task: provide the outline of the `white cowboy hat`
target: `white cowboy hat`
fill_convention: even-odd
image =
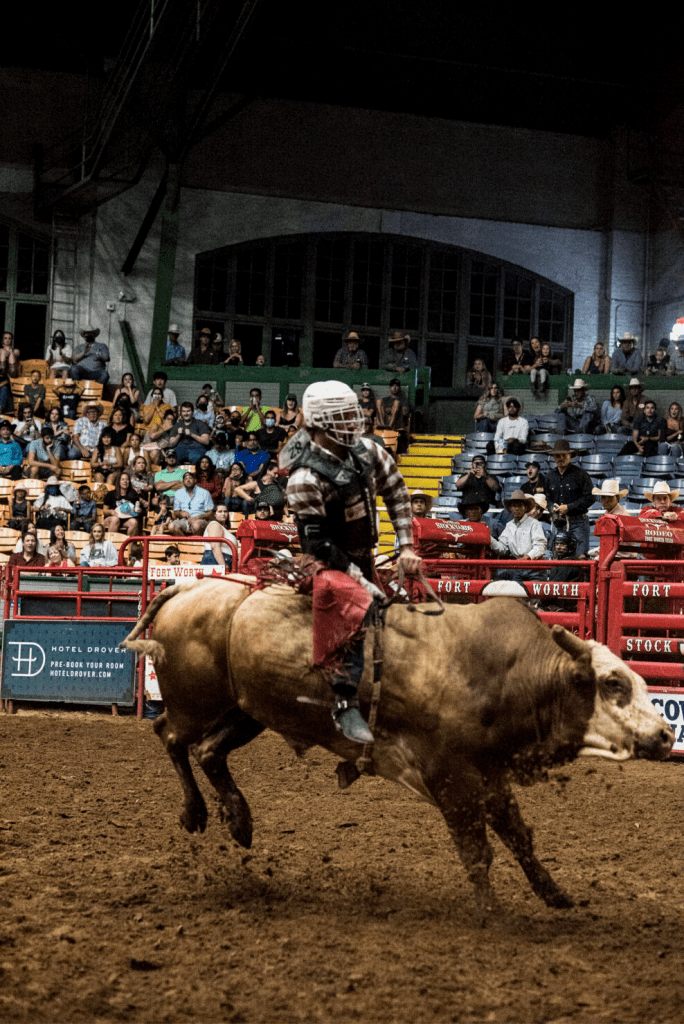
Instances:
[[[654,495],[669,495],[673,502],[677,500],[680,492],[676,489],[671,489],[667,481],[658,481],[654,486],[652,491],[645,491],[644,494],[648,501],[653,501]]]
[[[540,506],[543,510],[547,510],[548,506],[547,499],[545,495],[540,492],[538,492],[533,495],[533,499],[536,504]]]
[[[568,385],[568,390],[588,389],[588,386],[585,381],[581,378],[576,378],[573,385]]]
[[[411,501],[416,497],[421,497],[425,499],[426,505],[426,511],[429,512],[434,504],[434,498],[430,495],[426,494],[422,489],[416,489],[412,491],[410,497]]]
[[[484,597],[493,597],[502,596],[527,598],[527,592],[520,582],[510,580],[498,580],[489,582],[482,590],[480,594]]]
[[[89,325],[85,328],[80,331],[80,335],[84,338],[88,336],[97,337],[100,333],[100,329]]]
[[[604,496],[625,497],[628,493],[628,488],[620,489],[618,480],[614,479],[604,479],[601,484],[601,488],[592,488],[592,495]]]
[[[177,334],[180,334],[179,327],[177,324],[173,323],[169,325],[168,332],[169,334],[173,333]]]
[[[630,379],[628,387],[636,386],[641,387],[643,386],[641,384],[637,377],[634,377]]]
[[[632,333],[628,332],[624,332],[619,338],[617,338],[618,343],[621,343],[623,341],[629,341],[636,344],[637,338]]]

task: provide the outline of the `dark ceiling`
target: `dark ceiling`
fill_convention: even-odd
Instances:
[[[652,26],[644,15],[623,17],[619,24],[597,28],[574,12],[556,15],[551,7],[467,5],[445,0],[417,3],[396,0],[327,0],[322,4],[292,4],[277,0],[263,0],[221,84],[229,92],[412,113],[419,115],[604,137],[619,125],[642,129],[652,125],[681,99],[680,77],[669,70],[662,25]],[[39,20],[32,8],[13,8],[14,31],[4,30],[0,43],[1,66],[67,71],[100,77],[112,66],[134,13],[149,7],[149,0],[104,0],[84,15],[74,5],[42,6]],[[199,80],[208,73],[220,40],[209,40],[195,71]],[[667,35],[673,39],[679,32],[670,24]],[[226,8],[240,4],[226,0]]]

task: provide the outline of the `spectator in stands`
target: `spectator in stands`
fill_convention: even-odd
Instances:
[[[126,372],[122,374],[121,382],[114,395],[113,401],[116,406],[118,400],[123,396],[127,397],[129,405],[134,409],[138,409],[141,398],[141,392],[135,383],[133,373]]]
[[[273,453],[277,452],[284,442],[287,436],[286,430],[276,425],[276,414],[274,410],[268,410],[265,415],[264,426],[255,432],[261,449],[269,453]]]
[[[518,560],[530,560],[543,558],[546,548],[546,537],[541,523],[529,514],[535,503],[534,498],[516,489],[504,503],[505,508],[514,516],[505,526],[499,538],[492,537],[491,546],[494,552]],[[497,579],[506,579],[519,581],[537,577],[537,573],[517,569],[500,571],[497,575]]]
[[[176,423],[176,416],[173,410],[167,408],[160,427],[148,430],[144,435],[142,449],[144,454],[148,455],[153,465],[157,466],[162,463],[165,453],[169,450],[171,443],[171,432]]]
[[[61,458],[90,460],[96,447],[105,424],[100,421],[103,409],[99,403],[90,403],[85,407],[84,415],[77,419],[72,432],[72,442],[66,454],[58,456]]]
[[[153,386],[148,393],[145,399],[145,405],[150,405],[154,389],[159,388],[162,392],[163,402],[172,408],[176,408],[178,404],[175,393],[172,389],[167,387],[168,375],[162,370],[156,370],[153,375]]]
[[[472,367],[467,371],[466,378],[466,386],[472,388],[476,388],[480,390],[482,394],[486,394],[492,382],[491,375],[483,359],[478,358],[473,361]]]
[[[132,433],[129,437],[127,443],[123,446],[122,453],[124,461],[124,465],[130,469],[137,458],[142,458],[146,464],[147,472],[152,472],[152,462],[149,452],[142,449],[142,441],[138,433]]]
[[[144,405],[142,411],[141,422],[146,431],[144,440],[153,439],[152,435],[155,431],[157,434],[166,428],[162,426],[168,413],[171,413],[175,423],[175,416],[172,408],[168,403],[164,401],[164,389],[155,385],[150,394],[150,401]]]
[[[286,396],[284,407],[277,417],[277,426],[287,431],[290,427],[294,426],[298,430],[303,424],[303,416],[298,404],[297,398],[295,394],[291,393]],[[367,385],[362,385],[362,397],[364,388],[370,390]]]
[[[34,509],[37,513],[36,523],[39,529],[48,529],[52,530],[57,523],[61,523],[66,527],[68,523],[68,517],[71,512],[71,504],[63,494],[60,487],[60,481],[54,474],[45,481],[43,493],[38,495],[34,502]]]
[[[277,518],[281,518],[285,504],[285,494],[280,482],[277,461],[268,461],[261,469],[255,479],[249,480],[236,488],[236,496],[245,502],[244,508],[247,514],[254,511],[254,505],[258,497],[268,502],[275,513]]]
[[[241,342],[237,339],[234,338],[229,341],[227,356],[224,361],[224,365],[239,365],[243,364],[243,360]]]
[[[643,392],[643,387],[637,378],[633,376],[630,380],[628,387],[628,393],[625,399],[622,408],[621,421],[622,432],[629,433],[633,430],[635,419],[638,419],[643,413],[646,401],[646,397]]]
[[[211,344],[212,332],[208,327],[204,327],[199,333],[197,346],[192,349],[187,360],[187,365],[215,365],[218,361],[212,350]]]
[[[139,532],[139,524],[138,520],[140,509],[137,493],[131,484],[131,479],[128,471],[124,471],[119,474],[113,490],[109,491],[105,497],[104,502],[105,515],[109,510],[109,514],[105,521],[105,526],[108,532],[124,532],[131,536]]]
[[[50,538],[50,546],[56,547],[60,552],[63,558],[72,560],[72,564],[75,564],[76,554],[74,545],[67,540],[65,526],[63,522],[59,522],[52,528]]]
[[[144,512],[149,508],[149,502],[154,486],[154,476],[150,471],[147,462],[143,455],[139,455],[134,460],[132,464],[128,467],[130,472],[131,486],[137,495],[141,510]]]
[[[241,462],[236,462],[231,468],[229,473],[224,482],[223,491],[223,497],[230,511],[240,512],[246,515],[250,507],[250,501],[240,497],[239,490],[248,480],[246,469]]]
[[[497,383],[492,383],[489,387],[487,393],[480,398],[476,407],[474,415],[474,430],[488,433],[494,433],[499,421],[504,415],[503,397]]]
[[[210,445],[210,433],[206,423],[194,417],[194,408],[191,402],[182,402],[180,408],[180,416],[170,433],[170,443],[176,450],[179,462],[195,464],[198,459],[207,451]]]
[[[49,367],[51,376],[54,378],[66,377],[69,372],[73,353],[72,346],[67,343],[64,332],[58,329],[54,332],[46,353],[45,357]]]
[[[398,435],[397,444],[397,453],[402,454],[408,450],[410,437],[411,421],[413,411],[410,403],[403,393],[401,383],[398,378],[393,378],[390,382],[390,395],[378,400],[376,404],[377,412],[377,429],[383,429],[397,431]]]
[[[117,565],[118,557],[116,549],[111,541],[105,539],[105,530],[103,525],[99,523],[94,523],[90,531],[90,542],[83,547],[80,554],[79,565],[87,567],[111,567]]]
[[[119,407],[114,407],[109,420],[109,429],[111,430],[113,441],[115,446],[120,448],[127,443],[129,437],[133,432],[133,428],[127,420],[124,410]]]
[[[517,338],[512,338],[510,349],[505,352],[502,359],[502,374],[509,376],[520,374],[528,374],[531,368],[532,362],[531,354],[524,348],[521,341]]]
[[[46,391],[45,387],[41,383],[41,375],[39,370],[32,370],[30,377],[30,382],[24,386],[24,397],[27,403],[30,405],[35,416],[44,417],[45,413],[45,401]]]
[[[195,419],[205,423],[210,434],[213,428],[215,420],[215,414],[214,409],[209,400],[208,395],[203,393],[199,396],[195,405],[194,415]]]
[[[72,515],[71,526],[73,530],[85,532],[90,532],[96,518],[97,512],[97,508],[96,503],[93,499],[91,489],[87,484],[82,484],[78,490],[78,498],[72,503]]]
[[[375,421],[377,416],[377,400],[371,387],[368,383],[362,383],[359,396],[359,406],[364,415],[367,425],[373,430]],[[281,422],[282,427],[288,427],[296,421],[291,421],[286,424]],[[300,421],[296,426],[301,426],[301,416]]]
[[[556,525],[560,519],[566,519],[568,531],[574,540],[577,557],[585,558],[588,550],[590,526],[587,512],[593,503],[592,482],[588,474],[578,466],[571,463],[573,455],[567,440],[563,438],[558,438],[548,453],[557,465],[546,476],[546,496],[551,507]]]
[[[18,530],[22,530],[23,525],[27,522],[31,514],[31,510],[27,495],[26,486],[23,481],[19,481],[14,485],[12,501],[10,508],[10,516],[7,525],[10,529]]]
[[[547,369],[550,375],[554,375],[560,373],[562,368],[562,359],[553,353],[548,342],[543,342],[541,346],[541,353],[543,366]]]
[[[114,485],[124,465],[122,450],[114,444],[112,431],[110,427],[105,426],[97,444],[93,450],[91,458],[91,465],[92,479],[96,482],[104,482]]]
[[[40,438],[30,442],[28,446],[26,464],[29,471],[28,475],[32,478],[46,479],[60,470],[60,462],[56,455],[56,447],[54,433],[50,426],[42,426]]]
[[[173,323],[169,325],[165,356],[166,363],[183,364],[186,359],[186,352],[184,347],[179,343],[180,333],[179,328],[177,324]]]
[[[21,537],[18,539],[14,549],[14,553],[21,553],[23,541],[27,533],[33,533],[36,537],[37,543],[36,552],[44,556],[47,556],[47,550],[43,545],[37,535],[37,527],[34,521],[28,520],[23,523],[21,529]]]
[[[334,357],[333,368],[355,370],[368,369],[369,364],[367,354],[360,348],[361,344],[361,339],[357,332],[349,332],[343,340],[343,345],[339,348]]]
[[[382,370],[397,373],[402,373],[415,370],[419,364],[417,358],[410,346],[410,335],[402,331],[394,331],[388,339],[388,347],[381,359],[380,366]]]
[[[169,545],[164,552],[164,560],[166,564],[173,565],[181,565],[180,554],[180,549],[175,545]]]
[[[608,374],[611,370],[611,361],[606,352],[604,343],[599,341],[595,344],[592,355],[587,357],[584,362],[582,370],[582,374]]]
[[[229,530],[229,509],[225,502],[218,502],[214,510],[214,519],[207,524],[204,534],[208,541],[204,548],[201,564],[206,565],[225,565],[228,569],[232,569],[232,550],[227,543],[220,543],[228,537],[236,543],[235,534]]]
[[[154,522],[150,532],[151,535],[162,535],[166,533],[166,528],[173,518],[172,507],[172,501],[167,495],[160,495],[158,503],[158,508]]]
[[[197,485],[210,493],[213,502],[215,502],[222,496],[223,479],[221,475],[217,473],[213,462],[209,456],[205,453],[197,462],[195,466],[195,474]]]
[[[89,326],[80,332],[84,340],[84,348],[77,349],[73,357],[71,371],[71,377],[76,380],[88,380],[95,381],[104,385],[108,383],[109,379],[107,364],[110,360],[109,348],[105,345],[94,340],[100,335],[100,330]]]
[[[628,493],[628,488],[620,489],[619,481],[616,479],[605,479],[601,481],[601,488],[592,488],[592,494],[598,497],[600,502],[604,509],[604,513],[611,513],[615,515],[629,515],[629,511],[620,504],[620,498],[625,497]]]
[[[262,393],[260,388],[251,388],[249,395],[249,404],[241,418],[241,423],[245,428],[247,432],[254,432],[264,426],[265,417],[261,408]]]
[[[488,511],[489,505],[487,501],[480,501],[476,499],[471,498],[460,501],[458,505],[458,511],[464,520],[471,522],[481,522]]]
[[[216,469],[220,471],[228,471],[235,461],[235,451],[228,447],[228,436],[224,431],[220,431],[215,434],[213,447],[206,453]]]
[[[667,453],[669,446],[666,441],[667,433],[667,424],[664,418],[657,415],[656,403],[649,399],[645,402],[643,416],[635,416],[632,440],[627,442],[620,451],[618,455],[639,454],[648,457]]]
[[[583,379],[576,378],[573,385],[568,386],[568,396],[557,409],[559,426],[563,433],[570,434],[577,433],[584,434],[596,432],[599,426],[599,414],[598,405],[594,396],[587,393],[587,385]]]
[[[11,570],[14,566],[25,568],[43,567],[46,563],[45,557],[41,554],[37,553],[37,539],[34,533],[27,533],[24,537],[21,543],[21,551],[17,553],[12,553],[9,557],[8,566]]]
[[[143,564],[144,546],[142,541],[134,541],[127,548],[124,558],[125,566],[132,568],[141,568]]]
[[[14,438],[21,446],[23,451],[26,451],[30,442],[39,438],[42,425],[40,421],[35,418],[30,404],[26,403],[22,403],[19,407],[17,418],[12,421]]]
[[[13,333],[9,331],[4,331],[0,348],[0,368],[4,368],[10,378],[19,377],[21,368],[21,354],[19,349],[15,347]]]
[[[227,426],[228,434],[228,445],[236,449],[243,447],[247,434],[247,430],[242,424],[243,415],[239,409],[232,409],[229,414],[229,418]]]
[[[206,527],[207,521],[213,517],[214,504],[210,494],[206,489],[197,486],[195,474],[191,472],[186,472],[183,477],[183,486],[175,493],[173,513],[173,521],[169,524],[167,532],[173,534],[189,534],[198,535],[203,533]]]
[[[13,399],[11,389],[11,382],[7,370],[5,366],[0,366],[0,413],[13,413]]]
[[[643,359],[640,351],[635,347],[636,339],[631,333],[626,332],[617,340],[617,344],[612,357],[611,372],[615,375],[624,375],[628,374],[634,376],[643,368]]]
[[[669,375],[674,376],[684,373],[684,343],[680,342],[673,344],[670,354],[668,369]]]
[[[265,358],[263,354],[260,354],[256,356],[255,365],[257,367],[263,367],[267,366]]]
[[[254,511],[253,518],[262,521],[269,521],[275,519],[272,508],[267,501],[257,498],[254,504]]]
[[[532,494],[534,502],[528,514],[536,519],[541,525],[546,538],[546,556],[550,556],[550,553],[556,533],[552,523],[550,514],[548,510],[548,503],[544,494],[540,492]]]
[[[644,372],[646,376],[665,376],[669,374],[669,364],[670,358],[668,350],[669,346],[667,342],[663,347],[662,342],[653,354],[652,353],[648,360],[647,366]]]
[[[48,428],[52,429],[57,453],[64,444],[67,451],[70,439],[70,430],[68,425],[61,417],[61,413],[59,407],[53,407],[49,411],[42,429]]]
[[[624,428],[621,422],[623,406],[625,401],[625,392],[621,385],[614,385],[611,390],[610,397],[602,402],[600,415],[601,423],[606,433],[624,433],[626,428]]]
[[[501,487],[499,480],[488,471],[485,458],[481,455],[475,455],[472,459],[470,470],[460,476],[456,482],[456,488],[462,491],[462,500],[464,504],[482,503],[491,504]]]
[[[76,418],[83,388],[71,377],[65,377],[60,384],[54,385],[54,391],[57,397],[59,404],[59,409],[62,419],[68,419],[75,420]]]
[[[155,473],[154,480],[154,490],[157,495],[163,495],[173,500],[175,494],[183,485],[183,481],[184,471],[179,467],[177,453],[175,449],[169,449],[165,454],[165,462],[163,467]]]
[[[22,466],[23,454],[22,449],[18,442],[13,439],[11,425],[8,420],[4,419],[0,421],[0,476],[18,479],[22,476]]]
[[[239,450],[236,456],[236,461],[243,464],[249,477],[253,479],[257,476],[262,466],[271,459],[268,452],[262,450],[260,447],[257,433],[252,432],[247,434],[244,449]]]
[[[523,406],[517,398],[510,397],[504,401],[506,415],[497,422],[494,440],[487,443],[487,452],[492,455],[495,451],[500,453],[521,454],[525,452],[529,429],[528,421],[520,415]]]
[[[434,498],[420,489],[416,489],[410,494],[411,518],[426,518],[429,514],[434,503]]]
[[[669,407],[666,423],[667,431],[665,441],[667,447],[666,451],[664,445],[661,446],[661,453],[668,454],[676,458],[682,457],[682,445],[684,442],[684,415],[682,411],[682,407],[679,402],[672,402]]]
[[[548,345],[543,346],[539,338],[533,337],[530,341],[530,356],[531,360],[530,373],[530,385],[533,394],[544,393],[548,390],[549,384],[549,375],[552,369],[551,362],[552,357]],[[547,351],[544,351],[545,346]]]
[[[669,483],[665,481],[657,481],[652,491],[645,491],[645,496],[653,505],[642,508],[639,513],[639,520],[661,520],[668,523],[680,525],[684,520],[684,508],[673,505],[680,493],[678,489],[671,489]]]
[[[545,478],[542,474],[540,464],[532,456],[526,464],[525,469],[527,479],[526,483],[522,485],[521,490],[525,493],[533,496],[538,493],[544,494],[545,490]]]
[[[214,364],[218,365],[223,363],[225,354],[223,344],[223,337],[220,333],[216,333],[212,336],[211,343],[211,350]]]
[[[48,554],[45,566],[52,569],[65,568],[71,568],[75,567],[75,561],[71,558],[67,557],[59,547],[51,544],[48,548]]]

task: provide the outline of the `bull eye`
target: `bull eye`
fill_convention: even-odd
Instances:
[[[632,688],[631,681],[623,675],[611,674],[602,681],[602,686],[609,698],[613,700],[619,707],[623,707],[627,705],[631,699],[632,693]]]

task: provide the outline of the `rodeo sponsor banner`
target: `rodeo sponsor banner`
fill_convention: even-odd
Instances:
[[[5,620],[2,650],[2,684],[0,695],[5,699],[35,701],[132,705],[135,698],[135,660],[133,652],[121,650],[118,645],[130,632],[131,624],[94,621],[67,622],[63,621],[44,622],[13,620]]]
[[[652,704],[670,726],[675,730],[675,740],[672,751],[684,755],[684,695],[682,691],[674,692],[670,689],[664,688],[660,690],[656,687],[649,686],[648,694]]]
[[[198,577],[225,576],[227,569],[225,565],[208,565],[193,564],[189,565],[148,565],[148,580],[173,581]]]

